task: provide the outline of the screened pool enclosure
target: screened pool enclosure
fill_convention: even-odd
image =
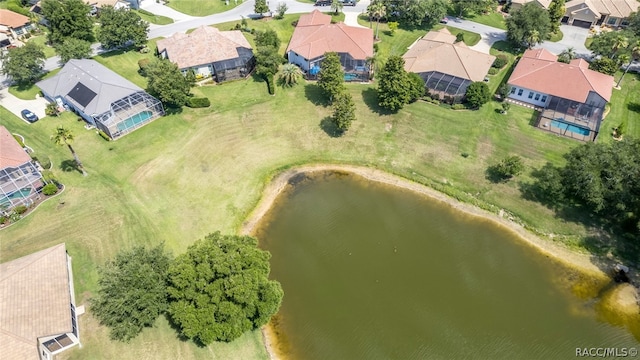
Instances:
[[[423,73],[421,75],[425,81],[425,85],[428,90],[430,95],[437,95],[440,99],[446,101],[448,97],[451,103],[456,102],[461,102],[465,95],[467,87],[471,84],[471,80],[461,78],[435,71],[431,72]]]
[[[164,110],[160,101],[143,91],[138,91],[116,101],[111,103],[110,110],[102,114],[93,116],[97,128],[104,132],[113,139],[116,139],[131,132],[152,121],[155,119],[164,115]]]

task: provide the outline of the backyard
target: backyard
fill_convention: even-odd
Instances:
[[[11,131],[23,135],[38,157],[51,157],[54,173],[67,187],[61,195],[44,203],[28,217],[0,232],[0,263],[65,241],[73,259],[74,277],[78,304],[86,304],[97,286],[97,268],[121,249],[137,245],[154,245],[162,242],[175,255],[182,253],[194,241],[213,231],[236,232],[259,200],[263,188],[276,173],[297,164],[320,163],[339,163],[363,165],[385,170],[427,185],[461,200],[495,212],[504,209],[541,235],[553,234],[553,239],[579,249],[582,238],[593,232],[578,223],[566,221],[542,205],[522,198],[519,186],[532,180],[531,171],[549,161],[560,165],[563,154],[581,143],[537,130],[531,124],[537,115],[531,110],[513,105],[506,116],[499,113],[500,104],[492,102],[475,111],[455,111],[421,101],[408,105],[396,114],[389,114],[378,108],[374,84],[348,84],[347,88],[355,100],[357,119],[343,137],[331,137],[323,130],[332,110],[326,106],[315,83],[303,83],[290,89],[277,88],[275,97],[268,95],[265,82],[251,78],[215,86],[195,87],[193,93],[208,97],[213,105],[209,108],[195,109],[186,108],[157,120],[114,142],[106,142],[69,112],[29,125],[0,106],[0,122]],[[122,360],[146,358],[213,359],[267,359],[260,332],[253,332],[232,343],[218,343],[204,348],[180,339],[164,318],[128,344],[111,341],[106,328],[99,326],[90,311],[80,319],[83,346],[63,354],[62,359],[117,358]],[[640,136],[639,103],[640,86],[637,75],[627,74],[622,91],[614,90],[613,104],[619,103],[604,123],[627,119],[629,134]],[[99,56],[95,59],[142,87],[146,87],[146,80],[137,73],[139,59],[154,55],[128,51]],[[89,174],[86,178],[74,171],[65,171],[62,164],[72,158],[67,148],[55,146],[48,138],[60,124],[71,129],[76,137],[74,147]],[[508,155],[519,155],[525,160],[526,172],[513,181],[496,184],[487,179],[486,169]],[[380,55],[400,54],[425,31],[397,31],[394,36],[384,33],[381,25]],[[284,20],[249,21],[249,27],[257,29],[275,28],[285,48],[293,30],[291,23],[298,15],[287,15]],[[488,82],[494,90],[511,71],[508,64]],[[505,44],[497,43],[492,52],[504,51],[511,62],[515,57]],[[225,30],[234,26],[235,22],[215,26]],[[148,47],[156,48],[154,39]]]

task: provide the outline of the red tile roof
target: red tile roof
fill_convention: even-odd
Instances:
[[[518,86],[551,95],[584,103],[592,90],[607,101],[611,98],[613,82],[613,77],[588,69],[588,64],[583,60],[574,60],[569,64],[557,62],[557,57],[544,49],[537,49],[533,50],[527,50],[519,61],[508,81],[510,85]]]
[[[26,16],[9,10],[4,9],[0,9],[0,25],[5,25],[11,28],[19,28],[26,25],[30,23],[30,19]]]
[[[14,138],[12,134],[4,127],[0,125],[0,170],[9,167],[17,167],[32,160],[30,157]]]
[[[245,48],[251,50],[251,46],[240,30],[225,31],[221,31],[215,28],[207,26],[201,26],[189,34],[177,33],[168,38],[157,41],[158,52],[162,52],[166,50],[168,58],[177,65],[180,69],[213,63],[219,61],[233,59],[239,57],[238,48]]]
[[[373,30],[366,28],[354,27],[348,26],[342,23],[334,24],[330,24],[330,16],[321,13],[316,9],[312,13],[301,16],[287,48],[287,52],[292,51],[310,60],[319,57],[328,52],[348,53],[355,59],[359,59],[363,60],[369,57],[373,56]]]

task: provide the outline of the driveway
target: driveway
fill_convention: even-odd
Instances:
[[[506,40],[506,31],[501,29],[466,20],[451,16],[447,16],[448,21],[447,26],[449,26],[472,32],[477,33],[481,36],[481,40],[475,45],[471,47],[474,50],[488,54],[490,49],[495,42],[503,40]]]
[[[591,57],[591,51],[586,48],[584,44],[589,35],[589,30],[587,29],[569,25],[561,25],[560,28],[563,34],[563,38],[560,42],[555,42],[546,41],[535,47],[538,48],[543,48],[557,55],[558,54],[570,47],[574,48],[577,55],[581,57]]]
[[[8,88],[6,87],[1,89],[0,90],[0,105],[4,107],[12,113],[16,115],[17,117],[22,119],[21,112],[24,109],[29,109],[34,113],[40,118],[45,117],[45,109],[48,102],[42,97],[36,98],[32,100],[23,100],[16,97],[8,92]]]

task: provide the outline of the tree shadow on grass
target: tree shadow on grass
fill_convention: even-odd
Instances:
[[[529,120],[529,125],[533,127],[537,127],[539,123],[540,115],[539,117],[540,113],[537,111],[533,111],[533,112]]]
[[[321,121],[319,125],[322,130],[328,135],[333,138],[337,138],[342,136],[344,133],[342,130],[338,129],[334,122],[333,122],[331,117],[328,116],[321,120]]]
[[[631,111],[638,113],[640,113],[640,103],[631,102],[627,104],[627,108]]]
[[[501,174],[497,169],[497,165],[492,165],[494,166],[489,166],[485,171],[485,178],[491,182],[495,184],[504,183],[508,182],[512,177],[506,177]]]
[[[174,115],[181,114],[183,111],[183,107],[179,107],[167,106],[165,108],[165,115]]]
[[[325,107],[330,105],[329,99],[326,98],[323,93],[321,88],[316,84],[306,84],[304,88],[305,93],[305,97],[312,103],[317,106],[321,106]]]
[[[76,171],[82,174],[82,170],[80,169],[75,161],[76,160],[69,159],[61,162],[60,167],[61,170],[65,172],[69,172]]]
[[[364,103],[368,106],[370,110],[380,115],[390,115],[396,113],[394,112],[383,108],[378,105],[378,98],[376,90],[373,88],[368,88],[362,91],[362,95]]]

